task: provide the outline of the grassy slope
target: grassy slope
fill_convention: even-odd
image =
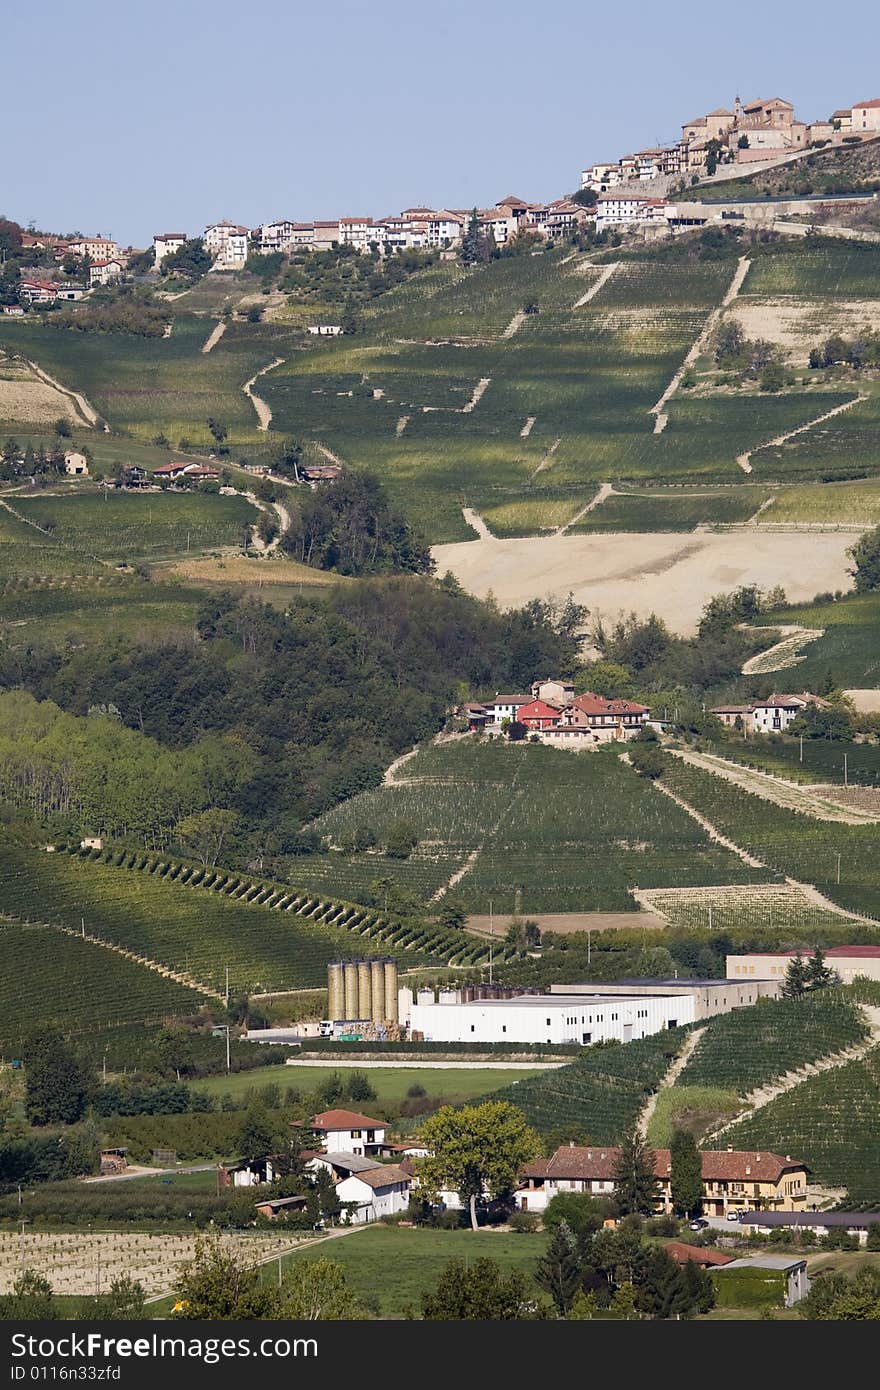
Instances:
[[[796,683],[797,688],[814,688],[830,670],[836,683],[848,688],[880,686],[880,644],[876,638],[880,627],[880,592],[849,595],[836,601],[821,602],[785,610],[775,616],[780,623],[825,629],[824,636],[803,647],[803,658],[792,668],[781,673],[778,679]],[[772,623],[774,614],[760,620],[764,625]]]
[[[438,1068],[397,1066],[376,1068],[352,1062],[343,1064],[329,1063],[324,1067],[285,1065],[269,1078],[261,1073],[239,1073],[208,1078],[193,1082],[194,1089],[217,1096],[226,1095],[240,1096],[269,1082],[298,1088],[304,1092],[313,1092],[335,1073],[344,1083],[353,1070],[365,1073],[375,1091],[378,1102],[403,1100],[411,1086],[420,1084],[431,1097],[447,1097],[450,1102],[479,1097],[521,1079],[542,1074],[540,1068],[533,1071],[471,1068]]]

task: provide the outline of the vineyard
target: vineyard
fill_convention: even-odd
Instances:
[[[806,815],[787,810],[715,776],[667,756],[663,781],[729,838],[763,862],[772,871],[816,886],[830,899],[853,911],[880,916],[880,861],[877,854],[877,830],[875,826],[819,822]]]
[[[20,921],[33,918],[79,930],[83,919],[89,936],[129,949],[161,965],[182,971],[211,989],[223,990],[227,965],[234,990],[283,990],[324,985],[327,963],[341,955],[391,955],[407,966],[438,964],[478,965],[488,957],[488,946],[460,934],[404,922],[339,901],[332,901],[248,876],[201,868],[152,854],[110,850],[51,855],[6,845],[0,851],[0,910]]]
[[[789,1072],[829,1055],[840,1052],[867,1037],[868,1028],[861,1010],[845,990],[823,990],[796,1000],[761,1001],[748,1009],[735,1011],[710,1020],[676,1083],[682,1087],[709,1086],[747,1093]]]
[[[670,1064],[682,1046],[686,1030],[677,1028],[628,1043],[597,1045],[586,1050],[584,1056],[568,1066],[522,1081],[504,1089],[495,1097],[511,1101],[523,1111],[529,1123],[542,1133],[571,1127],[579,1132],[584,1131],[593,1144],[615,1144],[634,1123],[649,1094],[658,1088]]]
[[[386,860],[373,854],[349,855],[336,852],[305,864],[296,874],[302,883],[317,890],[340,881],[354,897],[379,877],[388,877],[428,898],[455,872],[465,871],[453,890],[471,912],[486,913],[491,900],[495,914],[630,909],[633,905],[629,890],[636,885],[666,886],[761,880],[762,873],[748,870],[736,856],[712,844],[692,819],[662,798],[610,750],[575,758],[565,752],[535,745],[483,744],[468,740],[424,749],[403,767],[393,784],[352,798],[317,821],[316,828],[338,846],[360,826],[370,826],[380,843],[396,819],[411,824],[420,844],[409,861]]]
[[[61,496],[15,499],[15,508],[27,520],[50,531],[53,540],[88,555],[117,560],[147,556],[183,555],[187,552],[240,544],[245,528],[257,520],[258,512],[245,498],[168,492],[147,494],[104,492],[73,493]],[[36,538],[38,531],[27,528]]]
[[[205,1001],[202,994],[79,937],[68,935],[50,926],[0,921],[0,1051],[7,1054],[16,1049],[38,1020],[40,1026],[54,1024],[67,1034],[83,1036],[135,1025],[160,1024],[170,1016],[191,1014]]]
[[[666,918],[670,931],[694,931],[729,934],[733,943],[746,938],[750,943],[766,938],[768,950],[783,937],[812,946],[818,941],[824,944],[850,944],[871,937],[863,923],[818,906],[803,888],[785,884],[763,884],[750,886],[683,889],[651,889],[640,893],[640,901]]]
[[[810,1166],[812,1178],[847,1190],[844,1207],[860,1206],[875,1210],[880,1204],[880,1147],[877,1118],[880,1113],[880,1047],[863,1058],[811,1077],[767,1104],[726,1132],[725,1139],[737,1147],[769,1148],[798,1155]]]
[[[828,783],[843,784],[845,778],[849,785],[880,787],[880,745],[836,742],[824,739],[804,740],[802,747],[797,739],[780,737],[769,740],[760,740],[714,743],[711,750],[721,757],[780,776],[806,783]]]

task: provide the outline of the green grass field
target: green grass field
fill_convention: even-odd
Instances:
[[[771,625],[775,617],[781,624],[795,624],[825,630],[822,637],[804,646],[802,657],[791,670],[783,671],[776,679],[789,683],[795,679],[798,688],[814,689],[830,671],[837,684],[845,688],[867,688],[880,686],[880,646],[876,637],[880,626],[880,592],[869,592],[864,594],[852,594],[790,609],[761,618],[761,624]]]
[[[290,1259],[309,1260],[329,1258],[341,1266],[352,1289],[369,1304],[378,1303],[379,1316],[392,1319],[404,1317],[410,1307],[419,1315],[421,1292],[434,1288],[444,1268],[450,1260],[472,1261],[483,1256],[495,1260],[506,1273],[520,1268],[531,1274],[549,1239],[541,1234],[516,1234],[499,1231],[447,1231],[424,1229],[402,1229],[377,1225],[339,1238],[319,1243]]]
[[[305,1093],[314,1091],[335,1074],[345,1083],[352,1071],[364,1072],[375,1090],[378,1103],[403,1100],[411,1086],[420,1084],[431,1097],[444,1097],[458,1101],[480,1097],[518,1080],[542,1074],[542,1069],[524,1070],[515,1069],[501,1070],[479,1068],[371,1067],[369,1063],[346,1062],[315,1066],[286,1065],[273,1071],[268,1083],[295,1087]],[[192,1083],[194,1089],[216,1096],[227,1095],[240,1097],[268,1082],[261,1071],[204,1078]],[[369,1107],[370,1102],[361,1102],[361,1106]]]
[[[111,492],[106,490],[12,500],[17,511],[28,521],[50,532],[53,541],[89,555],[115,560],[149,557],[176,557],[203,550],[240,544],[244,530],[258,519],[258,510],[244,498],[196,493],[163,493]]]

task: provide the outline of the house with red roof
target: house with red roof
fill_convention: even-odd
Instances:
[[[358,1155],[378,1155],[385,1147],[385,1122],[346,1109],[332,1109],[312,1116],[311,1127],[321,1140],[324,1151],[328,1153],[342,1153]]]
[[[749,733],[761,734],[782,733],[809,706],[824,709],[830,708],[830,702],[805,690],[799,694],[786,693],[782,694],[775,693],[762,700],[757,700],[745,705],[730,704],[713,707],[710,711],[727,726],[740,728]]]
[[[735,1151],[731,1147],[723,1150],[706,1150],[701,1153],[704,1210],[718,1216],[757,1210],[792,1211],[805,1209],[808,1169],[804,1161],[766,1151]],[[520,1186],[515,1193],[516,1204],[521,1210],[542,1211],[558,1192],[582,1192],[597,1196],[613,1197],[621,1150],[614,1146],[579,1146],[571,1144],[557,1149],[549,1159],[538,1159],[523,1167]],[[655,1172],[658,1180],[657,1211],[672,1211],[671,1182],[671,1155],[669,1149],[654,1149]]]
[[[538,698],[519,708],[516,718],[532,732],[539,732],[551,730],[557,727],[562,717],[562,708]]]

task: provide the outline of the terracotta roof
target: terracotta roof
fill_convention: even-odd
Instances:
[[[380,1165],[365,1171],[358,1172],[352,1175],[374,1189],[386,1187],[396,1183],[412,1184],[412,1175],[399,1166],[395,1165]]]
[[[362,1114],[342,1109],[333,1109],[315,1115],[312,1120],[312,1128],[316,1130],[347,1130],[358,1128],[384,1129],[386,1125],[385,1121],[367,1117]]]
[[[525,705],[531,702],[531,695],[496,693],[493,700],[488,701],[489,704],[512,704]]]
[[[185,240],[185,234],[181,233],[167,233],[165,234],[156,234],[153,239],[154,241]]]
[[[737,1257],[708,1247],[701,1247],[675,1241],[664,1242],[664,1247],[669,1255],[679,1264],[683,1264],[690,1260],[702,1265],[721,1266],[731,1262]]]
[[[586,714],[614,714],[645,713],[649,712],[649,707],[633,702],[622,699],[606,699],[591,692],[586,692],[572,701],[573,705]]]
[[[536,719],[558,719],[562,713],[560,707],[539,699],[532,701],[528,704],[520,707],[518,714],[520,720],[529,718]]]
[[[756,1181],[777,1181],[783,1172],[806,1167],[803,1162],[769,1152],[722,1150],[702,1151],[702,1177],[708,1181],[727,1181],[749,1179]],[[613,1180],[620,1150],[613,1146],[562,1146],[553,1154],[542,1172],[540,1163],[527,1165],[522,1174],[527,1177],[592,1180]],[[667,1178],[671,1171],[671,1158],[669,1149],[655,1149],[655,1172],[659,1178]]]
[[[831,119],[841,118],[851,116],[852,108],[843,108],[833,112]]]

